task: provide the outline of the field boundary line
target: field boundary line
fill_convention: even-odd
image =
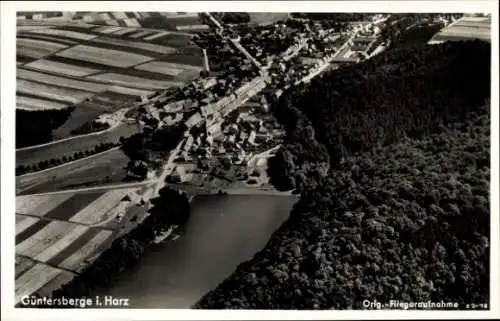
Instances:
[[[94,157],[99,156],[107,152],[113,151],[120,148],[119,146],[106,150],[98,153],[69,162],[45,169],[38,171],[28,173],[21,175],[15,176],[18,177],[25,177],[30,176],[48,171],[79,162],[80,161],[87,160]]]

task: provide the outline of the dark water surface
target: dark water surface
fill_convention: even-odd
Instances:
[[[101,295],[111,295],[117,298],[129,298],[130,308],[191,308],[202,296],[222,282],[226,278],[233,273],[239,264],[249,259],[266,245],[271,235],[288,217],[290,211],[297,198],[293,196],[249,195],[230,195],[226,196],[206,195],[194,197],[191,218],[178,240],[156,245],[144,256],[136,267],[122,274],[116,283]]]

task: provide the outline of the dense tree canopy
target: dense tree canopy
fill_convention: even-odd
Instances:
[[[47,110],[31,111],[19,109],[16,109],[16,148],[20,148],[49,142],[53,140],[52,132],[67,121],[75,107],[70,107],[60,110]]]
[[[364,299],[386,302],[392,299],[406,301],[451,301],[463,304],[489,302],[489,117],[485,113],[472,115],[463,123],[458,123],[440,133],[421,139],[404,138],[401,142],[350,157],[338,168],[330,172],[328,180],[319,187],[306,191],[293,209],[291,217],[273,236],[264,249],[247,262],[239,266],[236,272],[198,303],[197,308],[266,309],[339,309],[360,308]]]
[[[465,42],[431,46],[413,46],[390,51],[368,62],[327,74],[309,85],[289,90],[275,106],[274,113],[285,126],[288,136],[282,149],[270,164],[270,175],[276,181],[301,187],[301,198],[292,211],[291,216],[272,237],[264,249],[247,262],[240,265],[234,274],[200,300],[196,308],[267,309],[338,309],[361,308],[364,299],[386,302],[392,299],[404,301],[450,301],[462,304],[489,302],[489,173],[489,104],[484,105],[490,93],[490,45],[480,42]],[[311,154],[312,146],[327,150],[329,165],[328,174],[316,177],[305,171],[312,165],[321,163]]]
[[[463,120],[467,111],[483,103],[490,93],[490,44],[478,41],[430,45],[407,46],[389,51],[361,64],[330,72],[319,78],[313,80],[309,85],[291,89],[274,105],[274,113],[287,129],[290,143],[283,146],[283,150],[278,153],[278,159],[271,162],[270,173],[271,178],[280,176],[279,167],[289,168],[290,159],[295,159],[294,163],[304,162],[311,157],[310,153],[295,152],[303,150],[302,146],[314,146],[311,142],[303,139],[293,133],[299,131],[296,127],[312,125],[317,140],[325,146],[330,157],[330,166],[334,167],[341,163],[346,156],[395,142],[402,137],[418,138],[439,130],[446,123]]]

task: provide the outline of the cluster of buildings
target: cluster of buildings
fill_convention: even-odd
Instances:
[[[279,97],[284,90],[294,84],[307,81],[338,60],[342,63],[355,62],[367,57],[360,57],[358,53],[367,51],[373,43],[379,31],[372,22],[364,22],[352,25],[342,32],[335,33],[304,21],[298,21],[304,28],[289,28],[284,24],[276,24],[270,27],[256,27],[239,36],[222,28],[216,35],[209,34],[205,37],[217,37],[217,41],[207,41],[205,51],[205,66],[203,76],[184,87],[149,100],[143,107],[147,117],[156,119],[158,123],[169,126],[183,121],[188,129],[186,137],[176,160],[179,168],[174,171],[174,180],[182,182],[190,179],[189,173],[183,170],[179,164],[195,162],[201,171],[207,168],[212,160],[224,160],[225,164],[234,165],[245,165],[252,155],[263,149],[268,149],[276,143],[276,138],[283,134],[281,128],[272,117],[266,115],[268,111],[268,99],[270,94]],[[212,71],[209,65],[208,52],[214,50],[232,54],[233,58],[228,60],[223,71]]]

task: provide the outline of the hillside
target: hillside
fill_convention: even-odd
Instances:
[[[364,63],[331,72],[318,79],[313,80],[309,86],[291,90],[275,105],[275,112],[280,121],[288,127],[290,133],[301,131],[304,124],[310,123],[319,141],[327,148],[330,159],[330,166],[336,167],[348,155],[393,143],[401,137],[421,138],[426,135],[440,130],[443,124],[463,120],[466,114],[471,108],[481,105],[490,94],[490,44],[478,41],[429,45],[407,46],[389,51]],[[278,157],[286,160],[277,162],[270,169],[270,174],[284,190],[300,185],[304,159],[312,157],[310,153],[297,153],[298,145],[309,146],[313,144],[305,135],[292,139],[280,152]],[[284,182],[280,175],[283,167],[294,179]],[[285,153],[290,154],[294,157],[285,157]]]
[[[278,103],[274,112],[287,128],[288,138],[278,155],[271,173],[280,183],[297,186],[302,193],[288,220],[273,236],[264,249],[247,262],[240,265],[235,273],[198,302],[196,308],[265,309],[339,309],[361,308],[364,299],[386,302],[390,300],[413,301],[450,301],[462,304],[489,302],[489,135],[489,105],[485,103],[489,95],[489,45],[481,42],[465,42],[445,45],[408,47],[390,51],[363,64],[327,74],[306,87],[291,89]],[[325,165],[330,167],[326,176]]]

